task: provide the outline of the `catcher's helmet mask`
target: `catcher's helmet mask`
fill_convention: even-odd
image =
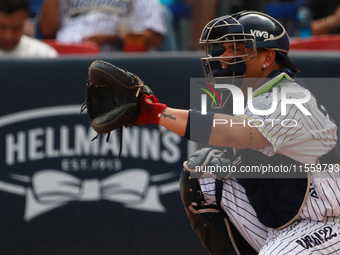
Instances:
[[[215,78],[234,78],[243,77],[246,70],[245,62],[257,56],[257,49],[261,49],[274,50],[283,63],[286,68],[290,69],[292,73],[296,73],[300,71],[292,62],[288,56],[289,46],[290,44],[288,35],[285,29],[277,20],[266,14],[254,11],[244,11],[232,15],[228,15],[217,18],[209,22],[203,29],[199,43],[204,44],[206,56],[201,59],[205,76],[214,79],[215,84],[219,82]],[[236,50],[236,44],[240,42],[244,42],[246,51],[241,56],[234,50],[234,56],[228,57],[221,57],[222,51],[222,44],[227,42],[234,43]],[[221,61],[228,65],[226,69],[222,70]]]

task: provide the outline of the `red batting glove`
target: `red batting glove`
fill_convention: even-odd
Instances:
[[[138,125],[159,124],[159,120],[163,111],[163,110],[167,108],[167,106],[168,105],[159,103],[159,100],[153,95],[149,95],[145,93],[143,93],[140,98],[139,101],[139,107],[137,119],[134,122],[135,125]],[[151,99],[152,103],[151,103],[146,99]]]

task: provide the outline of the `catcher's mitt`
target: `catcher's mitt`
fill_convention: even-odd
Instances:
[[[127,127],[132,125],[137,116],[137,109],[139,97],[142,93],[152,94],[151,89],[142,82],[136,75],[102,60],[96,60],[89,66],[89,77],[86,84],[86,99],[82,107],[81,111],[84,111],[87,107],[87,114],[92,127],[98,134],[94,139],[100,134],[108,134],[107,139],[109,139],[110,132],[118,128]]]

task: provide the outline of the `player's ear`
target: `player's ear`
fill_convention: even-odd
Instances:
[[[263,69],[267,69],[270,66],[275,62],[275,58],[276,54],[274,50],[267,50],[263,52],[263,56],[262,60],[263,64]]]

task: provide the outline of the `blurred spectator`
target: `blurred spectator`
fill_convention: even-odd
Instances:
[[[158,48],[159,51],[176,51],[178,48],[177,42],[176,33],[174,26],[174,16],[171,10],[168,5],[167,6],[166,0],[160,0],[161,6],[162,6],[162,10],[164,17],[166,28],[167,33],[166,34],[163,38],[161,45]]]
[[[191,30],[190,41],[191,49],[196,50],[202,50],[204,46],[198,43],[201,33],[201,32],[206,24],[211,20],[219,16],[227,15],[233,13],[245,10],[256,10],[261,11],[261,1],[245,0],[230,1],[216,0],[181,0],[186,2],[191,8]]]
[[[40,28],[44,39],[55,39],[62,42],[96,42],[100,47],[102,52],[108,52],[124,50],[127,51],[141,51],[153,49],[157,49],[161,44],[163,39],[167,32],[162,7],[159,0],[123,0],[101,1],[77,0],[45,0],[42,5],[40,21]]]
[[[339,1],[333,0],[307,0],[306,6],[311,10],[313,17],[313,21],[311,25],[312,33],[315,35],[340,33],[340,6]]]
[[[198,43],[201,33],[205,25],[211,20],[216,17],[216,13],[218,5],[219,0],[186,0],[189,5],[190,5],[191,11],[191,26],[190,43],[190,47],[194,50],[202,50],[204,46]]]
[[[30,6],[29,4],[29,0],[0,0],[0,57],[57,57],[58,53],[54,49],[47,45],[37,39],[28,36],[24,34],[26,23],[29,13]]]

